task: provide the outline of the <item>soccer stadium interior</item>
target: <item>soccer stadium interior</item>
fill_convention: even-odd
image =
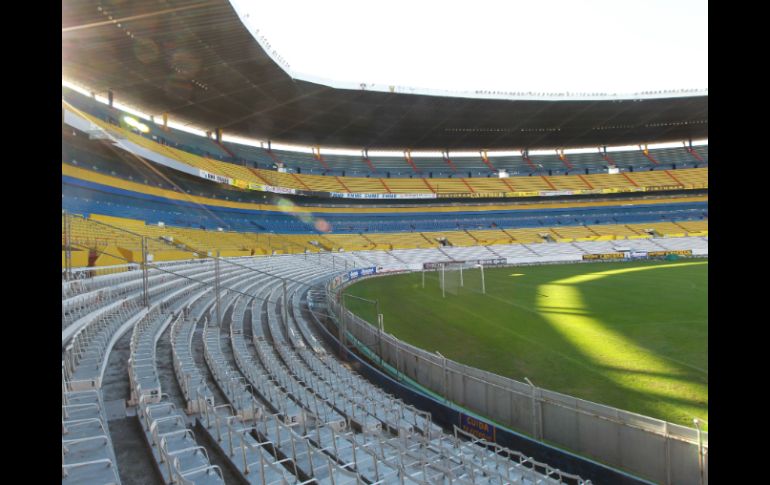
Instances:
[[[245,1],[62,1],[62,484],[589,484],[708,484],[707,329],[708,192],[708,90],[643,92],[627,98],[590,93],[555,100],[547,95],[489,94],[422,94],[399,89],[344,89],[295,77],[267,39],[251,30]],[[629,329],[654,317],[635,308],[634,297],[662,308],[675,270],[704,271],[685,275],[681,299],[693,298],[693,317],[683,309],[677,318],[695,335],[695,347],[678,347],[676,339]],[[474,347],[478,331],[503,342],[502,351],[482,357],[516,362],[509,370],[467,360],[460,346]],[[548,328],[558,356],[549,359],[548,343],[496,307],[512,306]],[[602,298],[627,283],[622,313],[602,315]],[[533,357],[512,351],[495,325],[510,327]],[[455,326],[451,318],[468,319],[488,306],[496,323]],[[409,328],[423,325],[428,340],[410,340]],[[590,376],[564,384],[557,377],[568,372]],[[606,324],[628,314],[628,327]],[[389,287],[404,299],[387,304]],[[549,267],[543,281],[527,280]],[[607,399],[592,386],[607,385]]]

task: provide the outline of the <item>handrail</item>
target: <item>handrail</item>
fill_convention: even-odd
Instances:
[[[190,475],[202,472],[208,473],[209,470],[216,470],[217,476],[218,474],[220,478],[224,483],[224,478],[223,473],[221,469],[218,465],[209,465],[209,466],[195,470],[187,472],[181,472],[181,478],[185,478]],[[195,482],[191,482],[186,480],[182,483],[188,483],[194,485]]]
[[[66,449],[65,445],[72,445],[90,441],[101,440],[106,444],[111,444],[111,441],[108,435],[96,435],[96,436],[92,436],[80,438],[70,439],[62,439],[62,446]]]
[[[107,458],[101,458],[103,459],[92,460],[84,462],[78,462],[74,463],[62,464],[62,468],[75,468],[79,467],[88,466],[101,463],[106,463],[110,467],[114,466],[113,461]]]

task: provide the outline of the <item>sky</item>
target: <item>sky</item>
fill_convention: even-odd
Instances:
[[[373,83],[445,90],[500,90],[510,92],[598,92],[615,94],[678,89],[708,89],[708,0],[536,0],[532,1],[452,0],[395,0],[378,3],[346,0],[257,2],[252,0],[230,0],[237,11],[248,8],[252,34],[256,27],[299,77],[312,77],[340,81]]]

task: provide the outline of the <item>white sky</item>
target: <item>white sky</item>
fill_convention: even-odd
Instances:
[[[296,72],[326,79],[449,90],[490,90],[548,92],[591,92],[620,93],[708,87],[708,0],[498,0],[392,0],[377,3],[347,0],[258,2],[253,0],[230,0],[236,8],[248,7],[252,22]]]

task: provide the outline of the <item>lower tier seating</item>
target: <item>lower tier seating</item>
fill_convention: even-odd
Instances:
[[[70,221],[71,233],[69,237],[73,248],[98,255],[89,266],[141,261],[141,242],[143,235],[148,241],[148,252],[154,255],[156,261],[189,259],[202,256],[219,254],[224,257],[279,254],[290,254],[361,251],[480,246],[503,244],[529,244],[545,242],[570,242],[619,240],[660,237],[708,236],[708,219],[622,224],[561,225],[538,228],[507,228],[426,232],[339,234],[276,234],[218,231],[150,225],[135,220],[93,215],[89,218],[72,215]],[[102,253],[119,254],[123,258],[105,257]],[[67,238],[63,227],[62,242],[64,248]],[[127,235],[129,230],[135,235]]]

